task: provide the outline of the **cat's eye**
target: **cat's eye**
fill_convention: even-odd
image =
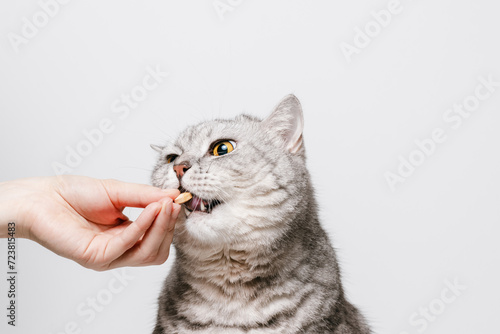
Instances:
[[[223,140],[215,143],[211,151],[211,154],[215,156],[221,156],[227,154],[231,152],[236,148],[236,144],[234,141],[230,140]]]
[[[175,154],[169,154],[171,155],[167,155],[166,159],[167,163],[171,163],[179,156]]]

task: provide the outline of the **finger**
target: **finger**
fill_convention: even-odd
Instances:
[[[110,268],[114,268],[126,266],[144,266],[154,264],[161,264],[165,262],[168,257],[170,245],[172,242],[174,230],[175,222],[180,211],[181,206],[176,204],[169,205],[167,202],[165,210],[162,206],[162,210],[158,215],[156,220],[153,225],[144,236],[141,242],[130,249],[124,254],[110,264]],[[159,237],[159,225],[165,223],[165,215],[170,217],[166,225],[161,227],[166,229],[164,236]],[[154,251],[153,251],[148,247],[153,247]]]
[[[138,255],[143,257],[141,259],[137,259],[141,262],[146,262],[146,263],[155,261],[158,255],[159,250],[162,243],[169,231],[170,223],[172,219],[172,211],[173,202],[169,199],[163,203],[162,209],[156,218],[152,225],[148,230],[144,236],[139,247]]]
[[[180,205],[174,204],[174,208],[173,210],[171,219],[168,227],[167,230],[168,231],[161,245],[158,253],[160,258],[164,259],[165,262],[168,257],[170,252],[170,248],[173,241],[175,226],[178,217],[180,213],[181,207]]]
[[[119,234],[110,239],[106,249],[106,254],[104,254],[104,258],[111,262],[119,257],[135,245],[146,232],[153,223],[161,208],[161,204],[157,203],[152,203],[146,207],[136,221],[131,224]]]
[[[174,199],[180,194],[179,190],[175,189],[162,189],[148,185],[124,182],[110,179],[111,180],[102,180],[102,183],[107,192],[110,199],[114,206],[118,208],[123,208],[128,206],[133,207],[145,207],[151,203],[159,201],[167,197]]]

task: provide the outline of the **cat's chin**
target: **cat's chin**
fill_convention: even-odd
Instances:
[[[198,211],[190,211],[184,208],[185,215],[185,219],[183,223],[183,229],[188,233],[182,235],[180,242],[189,245],[189,247],[193,247],[193,245],[208,245],[212,244],[216,245],[220,245],[227,236],[227,229],[224,219],[220,219],[224,217],[225,205],[221,205],[220,207],[216,208],[213,212],[209,213]]]
[[[210,214],[203,212],[196,211],[190,212],[185,210],[181,221],[179,221],[179,229],[176,243],[184,248],[211,247],[219,248],[224,245],[229,245],[240,244],[252,231],[252,227],[242,222],[242,217],[235,213],[241,213],[245,210],[235,207],[235,203],[231,202],[218,205]]]

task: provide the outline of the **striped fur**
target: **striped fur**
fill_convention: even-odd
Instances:
[[[201,198],[223,201],[211,214],[197,212],[179,218],[174,235],[176,258],[159,299],[158,316],[154,334],[198,334],[281,333],[285,334],[304,333],[366,334],[371,333],[361,315],[344,297],[339,270],[334,251],[318,220],[317,207],[306,163],[302,134],[302,111],[299,101],[292,95],[285,98],[267,119],[261,120],[244,115],[232,120],[207,121],[187,129],[173,142],[162,148],[152,176],[152,184],[164,188],[178,188],[180,184],[173,170],[173,164],[166,163],[165,157],[170,154],[178,155],[176,161],[189,161],[192,166],[181,179],[182,186]],[[236,140],[236,149],[227,155],[215,157],[207,153],[211,144],[220,139]]]

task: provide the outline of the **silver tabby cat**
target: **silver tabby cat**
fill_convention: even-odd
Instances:
[[[199,334],[233,334],[248,333],[285,334],[304,333],[367,334],[371,332],[357,309],[346,300],[334,251],[325,232],[320,225],[314,192],[307,169],[303,137],[303,117],[301,105],[296,96],[290,95],[283,99],[265,121],[244,114],[231,120],[210,120],[188,128],[175,141],[163,147],[152,146],[161,153],[152,175],[152,184],[162,188],[177,188],[193,193],[193,199],[184,205],[186,215],[180,215],[175,230],[174,240],[176,259],[159,298],[159,310],[154,334],[194,333]]]

